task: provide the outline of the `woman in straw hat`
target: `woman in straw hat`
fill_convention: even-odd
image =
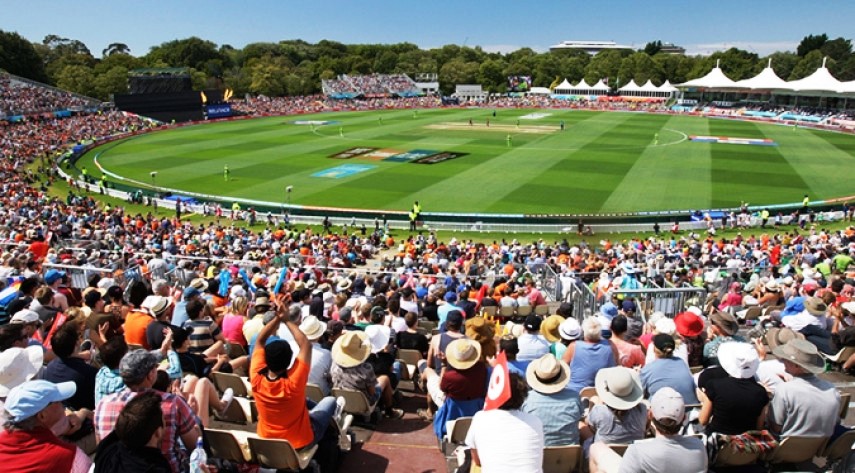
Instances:
[[[769,402],[769,395],[765,388],[755,381],[754,377],[760,364],[758,354],[751,344],[739,342],[724,342],[718,349],[719,366],[705,370],[699,377],[698,382],[702,407],[699,416],[700,423],[706,426],[706,433],[710,434],[714,432],[729,435],[738,435],[750,430],[762,429],[764,422],[764,411]]]
[[[460,338],[451,342],[441,354],[442,366],[439,373],[426,368],[426,382],[428,393],[435,404],[439,407],[434,420],[435,431],[439,437],[445,434],[445,422],[464,416],[471,416],[482,408],[487,390],[487,363],[481,358],[481,345],[476,341],[464,338]],[[422,363],[420,368],[425,367],[427,363]]]
[[[333,363],[330,371],[334,389],[349,389],[363,392],[371,404],[381,399],[384,410],[384,415],[388,418],[399,418],[403,416],[403,411],[393,407],[393,392],[391,380],[387,375],[376,376],[373,366],[366,362],[372,351],[372,345],[368,337],[364,332],[356,331],[345,332],[333,345],[332,350]]]

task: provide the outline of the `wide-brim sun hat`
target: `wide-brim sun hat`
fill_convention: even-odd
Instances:
[[[556,393],[564,389],[569,382],[570,378],[570,367],[563,361],[557,359],[553,354],[547,354],[529,363],[526,372],[526,379],[530,387],[539,393],[548,394]]]
[[[323,335],[326,330],[326,324],[318,319],[316,316],[310,315],[303,319],[299,327],[309,340],[317,340]]]
[[[581,327],[577,319],[570,317],[563,321],[559,326],[558,331],[560,336],[563,340],[572,341],[579,340],[582,336],[582,332]]]
[[[6,350],[0,353],[0,397],[6,397],[11,389],[31,379],[39,370],[42,367],[44,354],[42,346],[30,346],[25,348],[13,347]]]
[[[331,354],[334,362],[344,368],[348,368],[357,366],[363,363],[371,355],[371,345],[367,335],[361,331],[348,331],[336,340],[332,347]]]
[[[476,364],[480,359],[481,351],[481,345],[473,340],[462,338],[458,338],[447,345],[445,352],[446,359],[449,365],[458,370],[465,370],[470,368]]]
[[[784,360],[796,364],[802,368],[814,374],[819,374],[825,372],[825,363],[816,346],[806,340],[800,339],[793,339],[784,344],[776,347],[772,351],[775,356],[780,360]]]
[[[613,367],[598,370],[595,380],[595,386],[598,397],[608,406],[618,410],[627,410],[632,408],[639,404],[643,398],[643,390],[639,376],[637,372],[631,369],[623,367]]]
[[[720,345],[717,352],[717,357],[720,365],[730,377],[741,379],[753,378],[756,373],[760,363],[759,357],[754,346],[748,343],[740,342],[725,342]]]
[[[546,318],[541,325],[540,329],[540,333],[545,337],[548,342],[553,343],[558,341],[562,338],[559,329],[560,325],[565,321],[564,317],[554,314]]]
[[[703,333],[705,324],[702,317],[699,316],[693,312],[686,311],[680,313],[675,316],[674,321],[677,333],[685,337],[694,337]]]

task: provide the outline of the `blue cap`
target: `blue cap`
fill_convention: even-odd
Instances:
[[[65,382],[57,384],[42,380],[35,380],[26,382],[12,389],[7,397],[4,407],[11,417],[13,421],[18,422],[31,418],[43,410],[51,403],[68,399],[76,393],[76,382]]]
[[[448,302],[456,302],[458,299],[456,292],[452,291],[449,291],[445,293],[444,300]]]
[[[183,292],[183,298],[186,300],[190,299],[197,296],[201,295],[201,292],[196,288],[191,286],[186,288],[185,288]]]
[[[44,277],[45,282],[47,285],[51,285],[58,280],[65,277],[66,273],[64,271],[60,271],[55,269],[51,269],[47,271]]]
[[[601,313],[606,316],[610,319],[618,315],[618,309],[612,302],[606,302],[600,309]]]

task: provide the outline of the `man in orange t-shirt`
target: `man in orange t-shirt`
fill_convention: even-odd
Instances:
[[[257,434],[263,438],[281,439],[288,440],[296,450],[311,446],[319,442],[324,435],[331,421],[338,415],[336,398],[327,396],[308,411],[305,391],[311,366],[312,346],[297,324],[287,319],[288,309],[281,305],[274,319],[263,327],[257,338],[251,364],[251,385],[258,412]],[[266,343],[277,330],[281,322],[285,324],[299,347],[299,351],[293,364],[289,369],[294,353],[287,341],[279,339]]]

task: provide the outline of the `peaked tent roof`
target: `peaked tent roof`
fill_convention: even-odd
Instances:
[[[771,67],[771,59],[769,59],[768,65],[757,75],[749,79],[740,80],[735,83],[735,87],[757,90],[766,90],[785,89],[789,88],[787,82],[780,78]]]
[[[851,94],[855,94],[855,80],[851,81],[845,82],[841,82],[841,87],[839,91],[841,93]]]
[[[716,65],[708,74],[700,78],[689,81],[678,85],[680,87],[695,87],[709,89],[731,89],[736,87],[735,82],[725,75],[719,66],[719,61],[717,60]]]
[[[587,89],[585,90],[591,89],[591,85],[587,84],[583,77],[579,83],[572,87],[574,89]]]
[[[618,90],[622,92],[635,91],[639,91],[640,87],[631,79],[629,83],[618,89]]]
[[[642,86],[638,89],[644,92],[661,92],[660,88],[654,85],[650,79],[648,79],[648,81]]]
[[[593,90],[600,90],[605,91],[609,90],[609,87],[604,83],[602,79],[600,79],[595,85],[591,86],[592,91]]]
[[[822,66],[809,76],[799,80],[787,82],[787,88],[794,91],[808,91],[831,92],[836,92],[840,91],[842,87],[842,83],[831,75],[826,66],[826,58],[824,58]]]
[[[678,89],[671,84],[670,81],[666,80],[660,87],[659,89],[664,92],[678,92]]]
[[[563,89],[572,89],[573,87],[566,78],[557,86],[552,90]]]

